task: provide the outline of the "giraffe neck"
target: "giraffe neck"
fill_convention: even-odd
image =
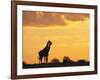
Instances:
[[[48,43],[47,43],[45,48],[43,49],[47,49],[49,45]]]
[[[50,49],[50,45],[49,46],[48,44],[47,49]]]

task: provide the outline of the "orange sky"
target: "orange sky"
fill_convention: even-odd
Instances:
[[[49,63],[52,59],[56,58],[62,61],[62,60],[64,56],[68,56],[73,60],[78,61],[76,60],[82,59],[89,60],[89,14],[70,13],[63,13],[45,12],[37,12],[27,11],[23,11],[23,61],[29,64],[39,63],[38,62],[38,52],[44,48],[48,40],[51,40],[52,42],[51,48],[49,54]]]

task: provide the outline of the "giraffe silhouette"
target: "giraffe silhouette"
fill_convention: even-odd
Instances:
[[[44,59],[44,63],[48,63],[48,59],[50,47],[52,44],[52,43],[49,39],[44,49],[40,50],[38,54],[39,56],[39,64],[43,63],[42,62],[42,59]]]

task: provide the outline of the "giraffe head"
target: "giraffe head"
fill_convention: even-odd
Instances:
[[[52,43],[49,39],[48,41],[48,44],[51,45],[52,45]]]

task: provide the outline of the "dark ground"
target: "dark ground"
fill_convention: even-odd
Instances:
[[[69,67],[76,66],[89,66],[89,62],[88,61],[86,62],[75,62],[63,63],[51,63],[43,64],[45,63],[39,64],[24,64],[23,62],[23,69],[34,68],[43,68],[56,67],[67,67],[71,66]]]

